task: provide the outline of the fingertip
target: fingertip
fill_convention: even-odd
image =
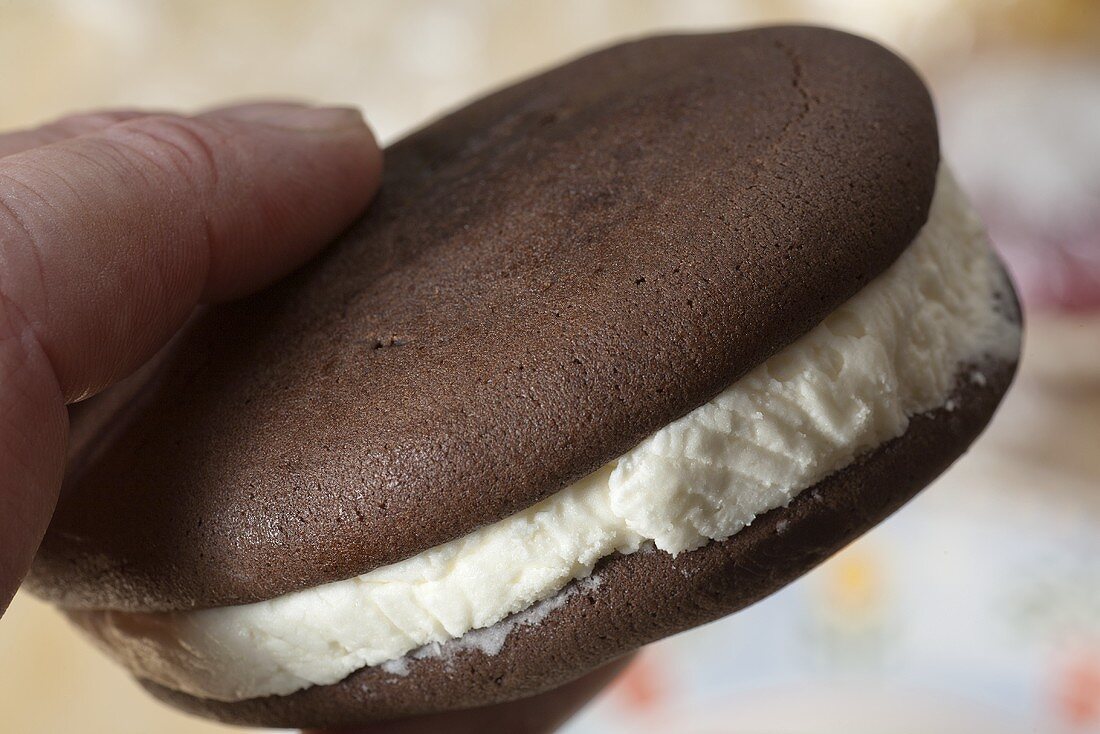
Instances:
[[[236,192],[227,192],[226,197],[250,196],[256,210],[264,212],[264,222],[239,222],[252,232],[232,246],[219,248],[214,252],[203,300],[220,301],[239,297],[267,284],[302,264],[344,231],[364,210],[382,183],[383,154],[371,129],[359,110],[351,107],[313,107],[296,103],[262,102],[223,107],[203,114],[204,118],[233,128],[243,174]]]
[[[255,101],[217,107],[202,113],[201,117],[228,119],[271,126],[296,131],[330,133],[338,132],[345,128],[354,130],[366,126],[366,122],[360,110],[352,106],[334,105],[317,106],[295,101]]]

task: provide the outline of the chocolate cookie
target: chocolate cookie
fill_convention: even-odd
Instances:
[[[227,721],[280,726],[344,724],[506,700],[546,690],[650,640],[734,611],[793,579],[900,505],[961,453],[989,418],[1010,380],[1020,337],[1012,292],[939,156],[934,112],[923,84],[903,62],[871,42],[823,28],[782,27],[723,34],[651,38],[600,51],[477,101],[391,146],[382,193],[362,221],[310,266],[261,295],[207,310],[183,334],[133,399],[90,407],[80,445],[63,498],[28,582],[34,592],[57,603],[161,697]],[[489,648],[462,646],[480,632],[494,640]]]
[[[1013,375],[1007,367],[990,376],[992,390],[964,384],[954,395],[964,409],[938,411],[915,419],[906,433],[798,496],[788,507],[773,510],[730,539],[675,557],[660,551],[610,557],[594,572],[599,584],[573,582],[578,588],[536,624],[517,624],[493,655],[476,646],[455,645],[412,658],[399,670],[365,667],[336,684],[309,688],[289,695],[225,702],[193,697],[146,681],[145,686],[153,695],[186,711],[232,723],[266,726],[332,727],[418,714],[428,711],[479,706],[529,696],[561,685],[630,649],[734,612],[764,597],[821,562],[895,510],[957,459],[957,446],[970,443],[984,427]]]

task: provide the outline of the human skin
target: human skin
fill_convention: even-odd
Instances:
[[[0,615],[6,608],[28,568],[48,524],[64,475],[70,404],[94,397],[138,368],[171,338],[198,305],[237,298],[268,285],[309,259],[361,215],[381,182],[382,154],[362,116],[354,109],[265,102],[224,107],[194,115],[121,110],[74,115],[35,129],[0,134]],[[377,725],[360,731],[374,734],[505,730],[529,733],[552,731],[603,687],[625,663],[619,661],[558,690],[531,699],[439,717]]]

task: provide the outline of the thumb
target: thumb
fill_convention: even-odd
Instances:
[[[162,346],[200,301],[232,298],[262,286],[300,264],[347,227],[374,194],[380,182],[381,154],[361,116],[355,110],[261,103],[228,108],[192,117],[162,115],[133,117],[87,134],[0,158],[0,612],[25,572],[52,510],[61,477],[66,431],[65,404],[95,393],[133,370]]]
[[[283,104],[258,104],[229,108],[195,117],[156,115],[124,121],[96,132],[0,159],[0,299],[32,331],[50,361],[64,395],[69,402],[98,391],[145,361],[182,322],[198,301],[235,297],[261,286],[300,264],[350,223],[379,185],[381,155],[360,115],[352,110]]]

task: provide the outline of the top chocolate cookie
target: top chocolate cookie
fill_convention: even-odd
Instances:
[[[84,450],[32,572],[32,589],[66,606],[129,609],[180,609],[250,602],[357,574],[411,555],[525,508],[621,454],[650,433],[703,403],[809,329],[893,262],[925,222],[936,179],[938,144],[933,108],[922,82],[902,61],[873,43],[831,30],[789,27],[710,35],[652,38],[598,52],[477,101],[390,147],[382,193],[361,222],[310,266],[258,296],[207,310],[179,341],[156,377],[122,416],[104,405],[97,422],[116,420],[113,441]]]

